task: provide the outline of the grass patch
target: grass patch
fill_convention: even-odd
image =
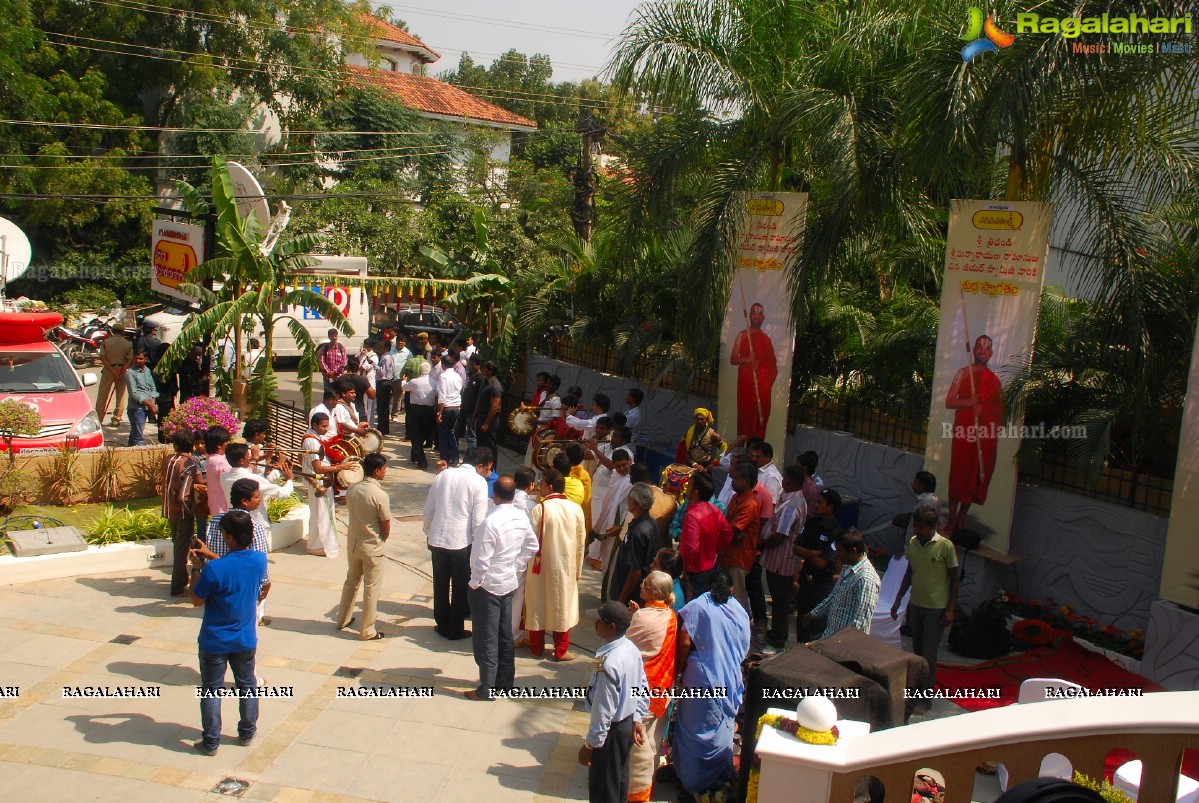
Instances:
[[[108,503],[90,504],[64,506],[33,504],[23,505],[12,513],[11,517],[23,517],[30,516],[42,522],[44,526],[52,526],[48,520],[57,520],[63,526],[75,526],[88,533],[93,525],[112,505]],[[125,501],[115,505],[117,511],[127,507],[133,512],[145,510],[161,511],[161,497],[150,497]]]

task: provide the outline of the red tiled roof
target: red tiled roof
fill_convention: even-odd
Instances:
[[[363,14],[359,18],[369,26],[373,35],[381,40],[421,49],[434,56],[428,61],[437,61],[441,55],[435,51],[416,37],[399,27],[377,17]]]
[[[397,96],[407,106],[420,112],[521,127],[536,128],[535,122],[481,99],[445,82],[426,76],[417,76],[399,72],[378,71],[355,65],[348,65],[356,84],[376,86]]]

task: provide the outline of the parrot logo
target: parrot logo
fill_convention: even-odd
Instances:
[[[968,12],[967,30],[961,38],[969,42],[961,51],[963,61],[967,63],[984,53],[991,52],[996,52],[998,48],[1008,48],[1014,41],[1015,37],[999,29],[995,23],[993,14],[984,18],[982,10],[977,7],[969,7]]]

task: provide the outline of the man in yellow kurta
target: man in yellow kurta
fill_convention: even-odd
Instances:
[[[566,661],[574,657],[567,653],[570,629],[580,620],[578,583],[583,563],[586,534],[583,512],[579,505],[567,499],[564,493],[565,483],[563,475],[555,469],[549,469],[542,474],[542,500],[530,513],[530,522],[541,547],[527,570],[525,596],[525,621],[529,636],[529,647],[534,656],[542,657],[545,647],[545,631],[552,631],[554,640],[553,660]]]

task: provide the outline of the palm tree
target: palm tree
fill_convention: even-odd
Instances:
[[[497,363],[505,365],[512,355],[516,330],[516,302],[511,281],[504,275],[502,266],[492,248],[487,218],[483,209],[475,207],[473,211],[474,243],[463,252],[451,254],[437,246],[422,246],[421,251],[434,273],[441,274],[441,278],[461,279],[457,289],[444,299],[444,303],[453,306],[467,306],[472,316],[468,321],[472,331],[484,332]]]
[[[790,267],[799,318],[813,305],[809,289],[835,282],[830,266],[842,240],[864,230],[887,242],[906,243],[917,253],[940,239],[940,189],[896,157],[904,143],[897,77],[908,64],[931,53],[938,33],[915,15],[894,11],[884,3],[829,4],[791,0],[703,0],[642,4],[610,67],[615,82],[655,103],[683,110],[659,126],[663,142],[645,148],[635,169],[640,206],[649,210],[673,207],[663,196],[683,190],[684,177],[706,161],[701,179],[689,183],[695,209],[688,222],[695,233],[682,265],[699,295],[683,337],[700,354],[715,344],[730,276],[727,252],[740,215],[739,193],[754,190],[808,190],[809,212],[804,248]],[[881,278],[880,286],[891,287],[893,279]],[[662,225],[661,219],[649,219],[646,225]]]
[[[1160,319],[1190,320],[1191,311],[1162,275],[1172,223],[1153,214],[1199,176],[1199,72],[1168,56],[1081,55],[1071,52],[1071,39],[1024,33],[1005,51],[964,65],[958,53],[964,8],[947,0],[901,5],[893,0],[856,0],[851,5],[797,0],[676,0],[641,5],[610,67],[617,83],[653,103],[681,110],[658,126],[662,145],[645,147],[636,170],[640,208],[670,212],[672,196],[692,190],[695,239],[684,268],[703,291],[687,339],[697,353],[714,345],[730,271],[725,255],[737,221],[736,193],[746,190],[807,190],[810,202],[804,248],[790,268],[797,315],[819,313],[843,279],[886,295],[909,285],[935,296],[947,203],[952,197],[1053,201],[1059,210],[1054,242],[1070,256],[1088,295],[1105,309],[1094,321],[1107,345],[1104,373],[1137,387],[1138,409],[1155,409],[1173,395],[1172,382],[1155,365],[1164,336],[1171,354],[1190,354],[1161,332]],[[1044,16],[1073,17],[1146,10],[1138,5],[1046,0],[1036,10]],[[862,271],[863,261],[844,258],[856,239],[891,245],[874,249],[874,271]],[[1152,13],[1180,18],[1188,12],[1179,0],[1169,0]],[[646,226],[671,225],[678,217],[647,217]],[[706,159],[708,167],[698,182],[684,178]],[[1015,7],[1000,3],[998,19],[1012,19]],[[1147,441],[1137,436],[1130,452],[1144,454]],[[907,256],[891,262],[876,257],[888,252]],[[1075,364],[1077,376],[1095,363]]]
[[[319,246],[320,235],[306,234],[287,240],[280,239],[286,222],[274,227],[266,237],[256,216],[242,217],[237,208],[233,184],[223,156],[213,156],[212,175],[212,205],[216,212],[216,255],[190,271],[191,284],[181,285],[185,291],[201,299],[202,312],[190,318],[163,358],[158,370],[167,376],[175,371],[194,345],[209,337],[219,339],[233,332],[241,354],[241,334],[259,327],[264,334],[264,359],[259,360],[246,391],[251,414],[265,418],[278,387],[271,360],[274,326],[282,319],[303,351],[298,368],[298,380],[306,405],[311,407],[312,377],[318,368],[315,342],[296,316],[280,314],[280,309],[298,306],[315,310],[346,335],[354,334],[341,310],[322,294],[294,284],[289,276],[316,263],[304,254]],[[193,186],[180,181],[177,190],[192,216],[208,216],[211,206]],[[221,284],[215,292],[206,289],[201,283],[210,281]]]

